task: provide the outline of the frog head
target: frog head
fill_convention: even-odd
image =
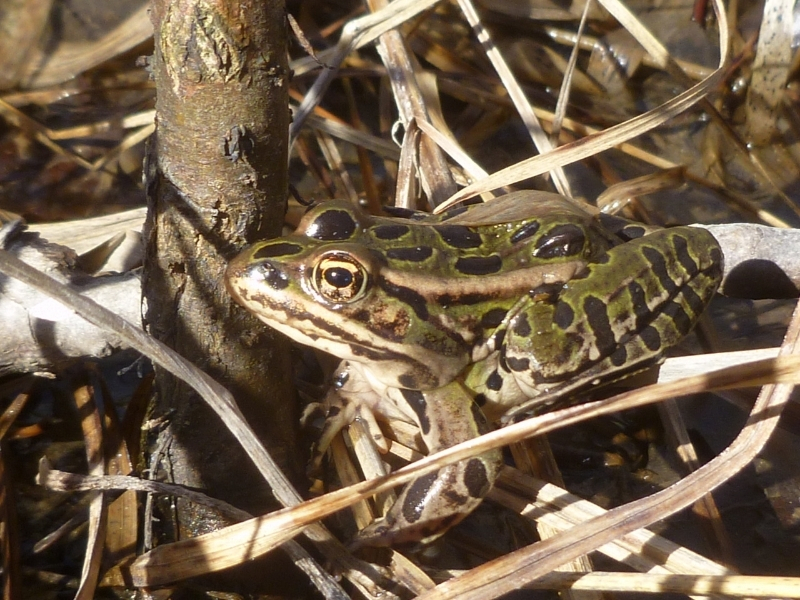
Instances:
[[[386,248],[376,247],[366,230],[372,225],[371,218],[347,202],[329,202],[309,210],[293,235],[255,244],[230,262],[226,277],[227,288],[236,300],[266,323],[296,341],[328,352],[338,357],[370,365],[371,375],[387,386],[420,389],[436,388],[451,381],[470,361],[470,345],[459,335],[431,319],[426,298],[419,292],[398,282],[391,274],[398,274],[386,258]]]

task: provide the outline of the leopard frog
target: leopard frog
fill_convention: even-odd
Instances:
[[[650,232],[641,226],[593,217],[560,196],[538,192],[515,192],[488,203],[457,207],[437,216],[397,210],[394,217],[370,216],[348,202],[329,201],[309,209],[292,235],[252,245],[230,263],[225,282],[234,299],[269,325],[297,341],[345,359],[336,373],[328,423],[319,446],[323,450],[336,432],[353,418],[357,407],[416,424],[430,453],[475,437],[488,429],[487,419],[526,402],[535,412],[550,409],[555,399],[625,375],[653,363],[689,332],[720,284],[722,252],[713,236],[702,228],[678,227]],[[385,516],[360,532],[358,543],[377,545],[432,540],[473,510],[490,489],[502,465],[498,450],[441,469],[408,484]]]

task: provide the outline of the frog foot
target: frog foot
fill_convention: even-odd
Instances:
[[[416,479],[405,487],[384,518],[375,521],[360,531],[350,545],[354,550],[365,546],[378,547],[412,543],[428,544],[441,536],[448,529],[462,520],[477,507],[490,490],[502,466],[502,454],[500,450],[492,450],[479,456],[450,465]]]
[[[389,444],[380,428],[373,412],[369,406],[353,401],[334,390],[330,390],[323,403],[314,403],[307,406],[301,418],[302,426],[307,426],[322,412],[325,420],[317,440],[312,449],[311,458],[306,472],[311,476],[316,476],[320,471],[323,458],[335,436],[357,419],[363,423],[368,434],[379,451],[384,455],[389,449]]]

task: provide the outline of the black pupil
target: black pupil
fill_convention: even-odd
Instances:
[[[336,288],[345,288],[353,284],[353,273],[348,269],[341,267],[333,267],[325,270],[324,275],[325,281],[330,285]]]

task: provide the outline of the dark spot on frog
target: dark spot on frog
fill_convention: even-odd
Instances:
[[[498,391],[501,389],[503,382],[502,376],[499,374],[498,370],[494,370],[486,379],[486,384],[487,388],[493,391]]]
[[[645,235],[646,231],[644,227],[637,225],[630,225],[623,228],[619,233],[619,235],[628,241],[635,239],[641,238]]]
[[[330,406],[327,411],[326,416],[331,419],[337,416],[341,412],[341,408],[337,406]]]
[[[481,407],[485,405],[487,400],[485,394],[480,393],[475,395],[474,399],[475,405],[476,403],[477,407]]]
[[[612,364],[617,367],[623,366],[626,362],[628,358],[627,350],[625,346],[620,346],[610,355],[610,360]]]
[[[502,267],[502,259],[497,254],[484,257],[482,256],[462,257],[457,260],[455,264],[455,269],[461,273],[467,275],[486,275],[496,273],[500,271]]]
[[[350,213],[345,210],[335,210],[331,209],[324,212],[318,217],[313,222],[306,230],[306,236],[323,241],[338,241],[350,239],[357,228],[357,224]]]
[[[417,262],[423,261],[431,257],[433,253],[432,247],[427,246],[418,246],[414,247],[407,247],[390,249],[385,253],[389,259],[402,261]]]
[[[671,302],[665,306],[662,312],[665,315],[671,318],[675,327],[681,336],[688,334],[692,327],[693,323],[689,316],[681,305],[676,302]]]
[[[438,232],[443,242],[452,247],[462,249],[477,248],[481,246],[483,242],[480,234],[465,226],[459,225],[440,225],[433,228]]]
[[[528,358],[522,357],[522,358],[507,356],[506,358],[506,362],[511,371],[518,372],[523,372],[528,370],[530,366],[530,362]]]
[[[537,241],[533,255],[538,258],[546,259],[573,256],[580,254],[585,246],[585,234],[583,229],[573,224],[557,225],[551,229],[546,236]]]
[[[430,431],[431,426],[429,418],[427,414],[427,404],[423,393],[418,390],[416,390],[401,388],[400,391],[402,395],[408,404],[414,411],[417,416],[423,435],[427,435]]]
[[[511,372],[506,361],[506,345],[500,348],[498,360],[498,365],[499,369],[497,370],[501,370],[507,373]]]
[[[560,301],[556,303],[553,315],[554,324],[562,330],[566,330],[573,322],[575,317],[575,313],[572,307],[566,302]]]
[[[413,370],[398,376],[397,380],[399,385],[397,387],[415,390],[424,389],[429,389],[441,385],[437,377],[430,369],[427,365],[417,362],[413,362]],[[400,356],[399,354],[395,356],[396,362],[405,362],[407,365],[411,359],[406,356]]]
[[[480,322],[480,326],[485,329],[492,329],[501,325],[507,314],[507,309],[499,308],[493,308],[486,312],[482,317]]]
[[[360,309],[353,312],[350,317],[351,320],[356,322],[363,323],[369,323],[372,316],[368,309]]]
[[[422,476],[409,484],[405,492],[406,496],[403,502],[402,510],[402,514],[405,520],[410,524],[416,523],[420,518],[427,503],[427,498],[431,489],[437,478],[437,473],[433,472]]]
[[[661,348],[661,338],[659,332],[655,327],[648,325],[639,333],[639,336],[649,351],[656,352]]]
[[[644,246],[641,251],[652,267],[651,272],[657,279],[662,288],[666,291],[669,296],[673,296],[677,289],[677,285],[670,276],[665,258],[660,251],[655,248],[648,246]]]
[[[651,312],[647,305],[646,296],[643,288],[635,279],[628,284],[627,288],[630,298],[630,302],[634,309],[634,313],[638,323],[646,319],[651,313]]]
[[[386,340],[397,343],[404,343],[412,322],[408,310],[399,310],[395,312],[389,311],[385,306],[375,305],[371,310],[367,309],[360,311],[354,314],[354,318],[364,323],[371,332],[380,337]]]
[[[418,386],[417,381],[413,374],[408,373],[404,373],[398,377],[398,383],[405,388],[417,388]]]
[[[384,290],[387,294],[398,299],[411,307],[419,318],[423,320],[428,320],[429,315],[425,298],[417,292],[409,288],[397,285],[380,276],[378,283],[379,287]]]
[[[393,224],[391,225],[381,225],[374,227],[371,231],[376,238],[383,240],[395,240],[401,238],[409,232],[410,228],[407,225]]]
[[[258,260],[266,258],[271,258],[281,256],[289,256],[297,254],[301,252],[303,248],[299,244],[295,244],[286,242],[277,242],[275,243],[269,243],[264,245],[255,252],[252,257],[254,260]]]
[[[486,495],[490,487],[489,479],[488,478],[486,468],[482,461],[476,458],[469,460],[464,471],[464,482],[470,495],[474,498],[481,498]]]
[[[443,493],[444,498],[446,498],[448,502],[457,507],[462,506],[466,504],[469,498],[468,497],[458,493],[455,490],[446,488]]]
[[[513,330],[515,335],[526,338],[531,335],[531,327],[526,314],[520,314],[513,318]]]
[[[673,235],[672,241],[675,252],[679,262],[689,276],[693,276],[699,272],[698,265],[689,253],[687,240],[683,237],[678,235]]]
[[[537,221],[532,221],[518,228],[511,237],[510,241],[515,244],[536,234],[540,227],[540,223]]]
[[[690,309],[694,313],[695,317],[700,315],[705,308],[705,303],[702,298],[699,297],[693,288],[687,286],[682,289],[681,293]]]
[[[601,355],[607,355],[613,351],[616,345],[616,341],[614,333],[610,325],[605,302],[597,297],[589,295],[584,299],[583,308],[586,319],[595,337],[595,343]]]

